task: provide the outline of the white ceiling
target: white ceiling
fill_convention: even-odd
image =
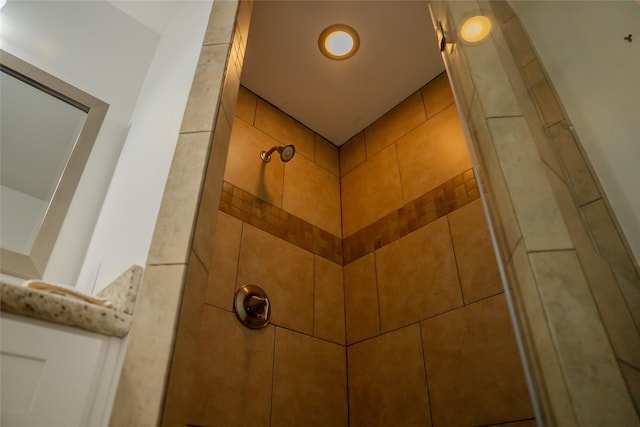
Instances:
[[[242,84],[247,88],[338,146],[345,142],[444,70],[428,10],[428,1],[279,1],[255,0],[248,43],[242,74]],[[360,49],[351,59],[336,61],[325,58],[318,49],[318,36],[325,27],[339,23],[350,25],[360,34]]]
[[[301,0],[287,1],[254,0],[249,39],[242,74],[243,85],[338,146],[363,129],[444,70],[428,11],[427,0],[379,0],[325,1]],[[356,55],[346,61],[332,61],[321,55],[318,46],[318,36],[325,27],[337,23],[344,23],[356,29],[360,37],[360,48]],[[158,33],[162,32],[177,3],[172,1],[125,1],[111,0],[112,4]]]

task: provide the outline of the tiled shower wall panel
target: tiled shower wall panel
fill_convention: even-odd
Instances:
[[[327,141],[270,104],[242,88],[239,99],[239,113],[234,120],[232,138],[225,173],[225,181],[290,214],[298,217],[312,225],[339,238],[342,237],[340,214],[340,184],[338,174],[339,166],[337,148]],[[281,162],[277,153],[273,154],[271,163],[263,163],[259,156],[260,152],[276,145],[295,144],[296,154],[290,162],[285,163]]]
[[[345,297],[348,355],[350,426],[416,425],[484,425],[523,420],[524,425],[534,425],[533,414],[484,214],[463,133],[446,74],[442,74],[349,141],[341,150],[343,200]]]
[[[576,425],[595,422],[624,425],[637,419],[613,352],[598,307],[594,302],[587,278],[592,276],[581,267],[580,251],[560,199],[555,197],[564,185],[564,176],[553,147],[544,136],[544,131],[529,120],[535,110],[498,25],[488,39],[472,45],[462,41],[448,46],[445,55],[463,112],[468,118],[474,149],[479,159],[481,174],[502,263],[506,268],[524,340],[543,411],[544,421],[552,425]],[[474,15],[486,14],[494,21],[506,22],[510,18],[508,5],[503,2],[451,2],[432,2],[435,18],[442,22],[450,41],[466,19]],[[550,110],[545,119],[555,123],[555,113]]]
[[[615,353],[620,363],[628,366],[622,372],[635,399],[636,407],[640,409],[640,395],[633,394],[634,378],[625,373],[635,369],[640,375],[640,335],[638,331],[640,312],[640,279],[610,211],[601,187],[598,183],[578,141],[571,130],[571,126],[532,46],[519,20],[506,2],[492,2],[493,10],[499,10],[496,17],[504,36],[495,40],[502,45],[502,51],[511,53],[503,59],[505,66],[512,67],[512,74],[519,73],[522,81],[511,78],[514,86],[522,84],[519,89],[529,97],[520,96],[520,101],[531,128],[538,131],[534,133],[539,151],[549,153],[540,155],[548,166],[547,172],[581,264]]]
[[[217,211],[217,222],[211,235],[196,234],[188,275],[164,424],[221,425],[232,426],[347,425],[346,364],[339,192],[337,148],[245,89],[240,88],[230,139],[222,194],[200,208],[200,219]],[[233,312],[234,293],[240,287],[249,284],[260,285],[270,297],[273,312],[270,325],[258,331],[248,329],[240,324]],[[275,153],[270,163],[264,164],[259,156],[260,151],[295,142],[296,156],[284,165]],[[207,194],[208,181],[202,194]]]
[[[347,422],[345,339],[342,260],[331,254],[331,245],[318,245],[338,238],[284,209],[253,194],[259,186],[237,180],[224,185],[216,231],[207,262],[192,258],[201,279],[193,281],[204,295],[205,304],[198,315],[200,336],[201,349],[190,368],[199,374],[190,386],[200,398],[192,411],[191,424],[207,425],[224,420],[229,425],[243,425],[234,413],[248,413],[261,425],[288,425],[299,423],[340,425]],[[385,285],[388,329],[392,333],[407,326],[417,330],[409,353],[397,352],[398,357],[409,357],[410,366],[422,367],[422,374],[414,378],[412,386],[400,392],[396,386],[385,384],[385,399],[401,401],[408,396],[423,401],[419,413],[429,414],[423,356],[412,357],[423,352],[418,322],[444,312],[450,312],[501,294],[501,289],[473,173],[465,162],[458,168],[443,172],[441,179],[423,185],[426,192],[417,196],[387,219],[383,217],[362,228],[372,244],[367,256],[353,255],[357,260],[344,269],[348,279],[350,266],[380,257],[386,268],[383,279],[379,283],[375,269],[363,271],[373,292],[356,297],[347,313],[365,317],[374,312],[375,336],[380,334],[378,287]],[[506,310],[503,303],[495,312],[502,311],[500,351],[507,364],[483,357],[467,373],[470,378],[478,374],[477,369],[496,370],[511,382],[501,382],[495,373],[488,375],[486,384],[471,384],[468,389],[480,397],[480,389],[488,384],[499,385],[512,400],[513,411],[495,409],[490,416],[469,412],[478,423],[532,418],[510,324],[504,321]],[[266,328],[264,343],[272,343],[273,352],[263,353],[266,345],[251,344],[253,331],[244,330],[232,316],[233,291],[246,282],[264,285],[274,304],[273,326]],[[441,106],[430,114],[434,118],[453,104],[447,81],[444,75],[422,89],[433,93],[426,100],[439,100]],[[241,88],[236,118],[246,123],[254,123],[260,99]],[[396,284],[396,272],[408,272],[415,267],[424,275],[437,279],[434,286],[420,287],[420,276],[404,284]],[[459,123],[454,120],[434,120],[436,124],[450,123],[451,128],[431,129],[427,134],[446,144],[446,134],[459,135]],[[349,395],[356,402],[375,390],[366,379],[350,372],[349,380],[362,385]],[[413,311],[415,318],[405,319],[395,313],[407,298],[405,290],[412,296],[428,295],[432,298],[418,298]],[[237,167],[258,160],[255,150],[238,150]],[[435,413],[445,419],[458,402],[449,395]],[[357,424],[367,407],[351,403],[351,422]],[[402,416],[395,406],[380,402],[376,404],[390,416]],[[392,371],[387,378],[390,383],[403,382],[407,373]],[[232,135],[230,153],[235,143],[245,144],[245,130]],[[367,376],[384,367],[374,359],[363,362],[372,367]],[[418,251],[430,262],[415,266]],[[252,368],[246,372],[236,370],[237,360]],[[262,126],[275,135],[274,125],[262,121]],[[437,354],[428,359],[437,365],[443,356]],[[294,359],[287,355],[287,348],[296,348]],[[300,126],[286,117],[277,121]],[[423,312],[419,305],[426,303],[431,307]],[[301,358],[299,352],[308,347],[310,351]],[[455,321],[454,328],[470,326]],[[269,137],[252,131],[271,144]],[[262,379],[255,384],[248,384],[252,378]],[[439,294],[444,289],[453,299]],[[443,255],[449,262],[440,267]],[[416,139],[429,138],[422,132]],[[226,331],[218,330],[222,321]],[[406,262],[397,262],[398,254]],[[357,321],[348,329],[358,328]],[[399,107],[389,114],[398,114]],[[300,359],[310,366],[301,366]],[[439,367],[432,375],[437,378]]]

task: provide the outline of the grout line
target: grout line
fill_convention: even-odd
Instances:
[[[147,263],[146,266],[147,267],[170,266],[187,266],[188,264],[188,260],[184,261],[186,262],[181,262],[157,263]]]
[[[400,180],[400,185],[401,195],[403,203],[403,206],[399,209],[401,209],[408,205],[411,201],[407,202],[406,200],[403,182],[402,169],[400,166],[399,156],[398,151],[397,143],[395,141],[392,143],[395,149],[396,165],[397,165],[398,173]]]
[[[578,209],[579,210],[584,207],[590,204],[598,201],[602,199],[602,196],[599,194],[596,198],[588,201],[583,202],[582,204],[578,204],[576,200],[576,206]]]
[[[366,163],[366,161],[370,158],[367,151],[367,146],[366,142],[367,138],[366,132],[367,128],[366,128],[361,131],[363,136],[362,141],[363,139],[363,144],[365,153],[365,157],[364,161],[355,166],[357,167]],[[352,170],[356,168],[354,166],[354,168]]]
[[[427,395],[427,402],[429,409],[429,420],[431,425],[433,425],[433,415],[431,405],[431,394],[429,388],[427,369],[427,362],[424,350],[424,345],[422,331],[422,322],[418,323],[420,338],[420,342],[423,362],[423,366],[425,379],[425,383]]]
[[[312,307],[312,335],[315,336],[316,330],[316,316],[315,318],[316,306],[316,271],[317,255],[314,255],[313,261],[312,272],[313,277],[312,286],[312,296],[313,300]]]
[[[450,103],[444,106],[438,111],[434,113],[431,117],[427,117],[427,121],[431,120],[437,116],[445,111],[452,106],[455,106],[457,109],[457,106],[454,99]],[[426,111],[426,104],[425,106],[425,113]]]
[[[576,252],[576,248],[575,247],[572,247],[568,248],[552,248],[548,249],[532,250],[525,249],[527,255],[530,254],[540,253],[557,252]]]
[[[365,342],[366,341],[380,337],[380,336],[395,332],[401,329],[445,315],[449,314],[457,310],[462,309],[469,307],[473,305],[498,296],[505,293],[503,291],[499,291],[499,292],[482,298],[476,301],[471,302],[467,305],[464,305],[439,313],[402,325],[389,330],[384,331],[377,335],[370,336],[359,340],[349,344],[347,344],[348,347]]]
[[[209,273],[210,266],[207,268],[197,252],[194,248],[191,248],[190,252],[192,252],[195,257],[195,258],[200,264],[208,275]]]
[[[247,89],[247,91],[248,91],[256,97],[255,102],[255,104],[253,110],[253,119],[250,125],[255,128],[256,126],[257,115],[259,98],[257,95]]]
[[[563,164],[564,162],[562,158],[556,151],[555,147],[550,143],[550,147],[553,151],[554,158],[558,163],[559,168],[560,166],[561,171],[565,173],[565,176],[561,176],[547,160],[540,158],[542,162],[551,173],[558,178],[567,189],[571,196],[571,201],[576,204],[574,195],[575,191],[574,187],[575,185],[570,176],[567,169]]]
[[[231,37],[231,40],[226,42],[208,43],[204,43],[200,46],[203,47],[219,46],[228,45],[230,49],[231,50],[233,43],[233,37]]]
[[[425,113],[424,120],[419,123],[413,127],[409,129],[404,133],[397,136],[392,140],[389,141],[377,151],[371,154],[371,157],[377,155],[396,142],[401,139],[408,135],[414,131],[419,127],[425,124],[429,119],[427,116],[426,109],[422,95],[422,87],[421,87],[406,98],[382,116],[377,119],[374,123],[383,117],[388,113],[393,110],[415,94],[416,92],[420,92],[420,98],[422,105],[423,112]],[[449,106],[445,107],[442,111],[452,105],[451,103]],[[366,158],[367,160],[370,158],[367,154]],[[365,151],[366,149],[366,140],[365,142]],[[366,131],[367,127],[363,130]]]
[[[376,286],[376,293],[378,309],[379,330],[381,334],[382,332],[382,326],[380,296],[379,292],[378,277],[377,270],[376,251],[374,251],[373,254],[374,267],[374,271]]]
[[[269,423],[270,427],[273,423],[273,405],[275,385],[275,380],[276,358],[276,347],[277,333],[278,327],[274,327],[274,337],[273,342],[272,359],[273,357],[272,364],[272,380],[271,391],[269,411],[270,411]]]
[[[204,130],[186,131],[181,131],[179,132],[179,136],[184,135],[188,135],[202,133],[209,133],[213,134],[215,130],[216,129],[212,129],[210,130]]]
[[[505,248],[506,251],[505,254],[506,255],[504,260],[502,260],[502,254],[496,255],[496,259],[499,265],[501,262],[505,265],[505,269],[509,269],[509,264],[510,266],[514,254],[517,248],[520,244],[522,242],[526,254],[526,246],[524,243],[524,239],[521,234],[513,245],[513,248]]]
[[[234,284],[234,293],[233,298],[231,302],[233,308],[235,304],[235,295],[238,289],[239,274],[240,266],[241,251],[244,238],[245,230],[245,222],[241,220],[240,239],[240,243],[238,246],[235,277]]]
[[[564,116],[560,119],[552,122],[547,123],[544,121],[544,117],[543,117],[543,124],[542,122],[545,131],[559,124],[563,121],[565,121],[565,117]],[[540,106],[541,112],[542,110],[542,106]],[[543,115],[544,116],[544,114],[545,113],[542,113]],[[557,99],[556,102],[557,104]]]
[[[204,302],[204,305],[207,306],[221,310],[222,310],[229,313],[235,314],[235,311],[232,309],[226,308],[212,303]]]
[[[526,67],[530,64],[534,62],[537,62],[537,57],[533,56],[535,57],[529,60],[529,61],[522,65],[518,67],[521,74],[522,74],[522,69]],[[526,81],[525,84],[526,86]],[[523,79],[524,81],[524,78]]]
[[[345,265],[341,266],[342,276],[343,301],[343,305],[344,333],[344,344],[346,348],[348,342],[347,321],[347,305],[346,288],[346,284]]]
[[[599,196],[598,198],[589,202],[584,203],[584,204],[579,206],[579,208],[583,208],[595,203],[602,200],[602,196]]]
[[[266,326],[271,326],[297,334],[310,338],[325,342],[326,343],[344,347],[346,347],[346,345],[321,337],[312,335],[308,333],[293,329],[290,327],[281,325],[276,323],[271,322]],[[235,315],[235,312],[226,308],[221,307],[217,305],[205,302],[204,305],[208,306],[208,307],[224,311]]]
[[[592,280],[587,273],[589,267],[585,268],[584,262],[585,260],[579,254],[577,249],[574,249],[574,254],[578,262],[585,279],[587,286],[587,290],[594,302],[596,302],[595,306],[600,322],[607,327],[603,317],[601,307],[597,304],[598,300],[594,294],[591,284]],[[617,287],[623,298],[622,306],[626,308],[629,316],[631,317],[631,322],[634,334],[639,334],[640,330],[636,324],[632,319],[632,311],[630,310],[629,303],[620,289],[619,281],[609,264],[611,271],[613,282],[613,286]],[[616,349],[615,348],[610,334],[607,332],[606,337],[612,349]],[[617,357],[616,351],[614,350],[614,355]],[[624,310],[621,307],[620,310]]]
[[[349,375],[348,352],[347,323],[347,312],[346,289],[345,268],[343,265],[341,268],[342,273],[343,303],[344,329],[344,339],[345,361],[346,384],[347,402],[347,427],[350,423],[351,418],[350,413],[350,405],[349,382]]]
[[[285,187],[286,178],[287,172],[287,162],[283,163],[282,182],[280,200],[280,205],[282,210],[284,211]],[[263,163],[262,167],[264,168],[266,165]],[[279,145],[280,141],[278,141]]]
[[[477,425],[473,427],[495,427],[504,426],[508,427],[508,426],[513,424],[520,423],[528,421],[536,421],[536,418],[525,418],[523,419],[513,420],[501,422],[497,424],[494,423],[488,424]]]
[[[452,250],[454,257],[454,262],[456,267],[456,271],[458,282],[458,284],[461,294],[463,306],[467,305],[465,298],[464,290],[462,286],[462,279],[460,273],[458,261],[458,257],[456,253],[455,245],[450,221],[449,222],[449,217],[451,214],[450,212],[446,217],[451,245]]]
[[[312,335],[308,333],[293,329],[291,327],[285,326],[271,322],[270,325],[274,325],[273,326],[284,330],[311,338],[331,344],[340,346],[344,346],[343,344],[337,343],[328,339],[317,336]]]
[[[522,114],[518,114],[514,115],[510,115],[494,116],[484,116],[485,120],[495,119],[499,119],[518,118],[522,118],[526,119],[526,117]]]
[[[425,118],[425,122],[429,120],[429,117],[426,106],[425,99],[423,92],[423,89],[427,86],[433,81],[440,76],[440,74],[437,76],[429,82],[421,87],[418,91],[420,95],[422,106],[424,113]]]
[[[617,360],[618,362],[627,366],[630,368],[631,368],[639,373],[640,373],[640,367],[638,367],[618,357]]]
[[[347,400],[346,398],[347,420],[347,426],[350,425],[351,418],[350,413],[350,404],[349,381],[349,375],[348,352],[348,348],[345,344],[344,350],[345,354],[345,371],[346,394]]]

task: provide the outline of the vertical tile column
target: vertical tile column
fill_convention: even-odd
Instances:
[[[526,88],[512,66],[496,16],[507,12],[503,3],[494,10],[490,2],[446,1],[431,4],[435,19],[442,23],[448,40],[453,43],[447,46],[445,57],[463,116],[467,118],[474,150],[480,163],[479,167],[492,224],[498,245],[500,260],[507,273],[509,288],[523,335],[523,340],[542,411],[543,423],[550,425],[638,425],[638,418],[621,374],[602,319],[593,297],[560,205],[554,193],[553,179],[561,173],[555,154],[539,128],[528,120],[532,107]],[[459,30],[466,19],[476,15],[487,15],[494,23],[491,35],[481,42],[468,44],[459,37]]]
[[[609,210],[605,194],[576,135],[571,130],[572,126],[552,86],[518,17],[505,1],[492,1],[490,5],[501,32],[493,39],[498,45],[503,63],[511,75],[511,79],[528,123],[533,133],[541,157],[581,265],[614,351],[637,408],[640,407],[640,396],[633,386],[634,376],[640,375],[640,334],[637,328],[640,323],[640,277],[633,265],[632,256],[625,245],[621,232],[617,229],[613,212]]]
[[[128,345],[110,422],[111,426],[155,426],[160,424],[174,342],[185,348],[191,346],[188,338],[176,341],[176,327],[182,299],[182,313],[190,312],[190,301],[198,300],[204,286],[198,286],[201,271],[196,264],[198,252],[207,252],[211,241],[222,187],[225,160],[247,37],[252,4],[250,1],[214,1],[212,10],[186,108],[153,237],[129,339]],[[209,181],[205,192],[201,192],[204,180]]]

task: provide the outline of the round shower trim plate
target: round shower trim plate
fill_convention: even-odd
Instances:
[[[271,316],[271,309],[270,302],[268,297],[262,288],[256,285],[245,285],[236,291],[234,302],[234,309],[236,316],[241,323],[251,329],[259,329],[263,328],[269,324]],[[258,315],[250,310],[250,305],[253,297],[266,301],[266,316],[262,315]]]

